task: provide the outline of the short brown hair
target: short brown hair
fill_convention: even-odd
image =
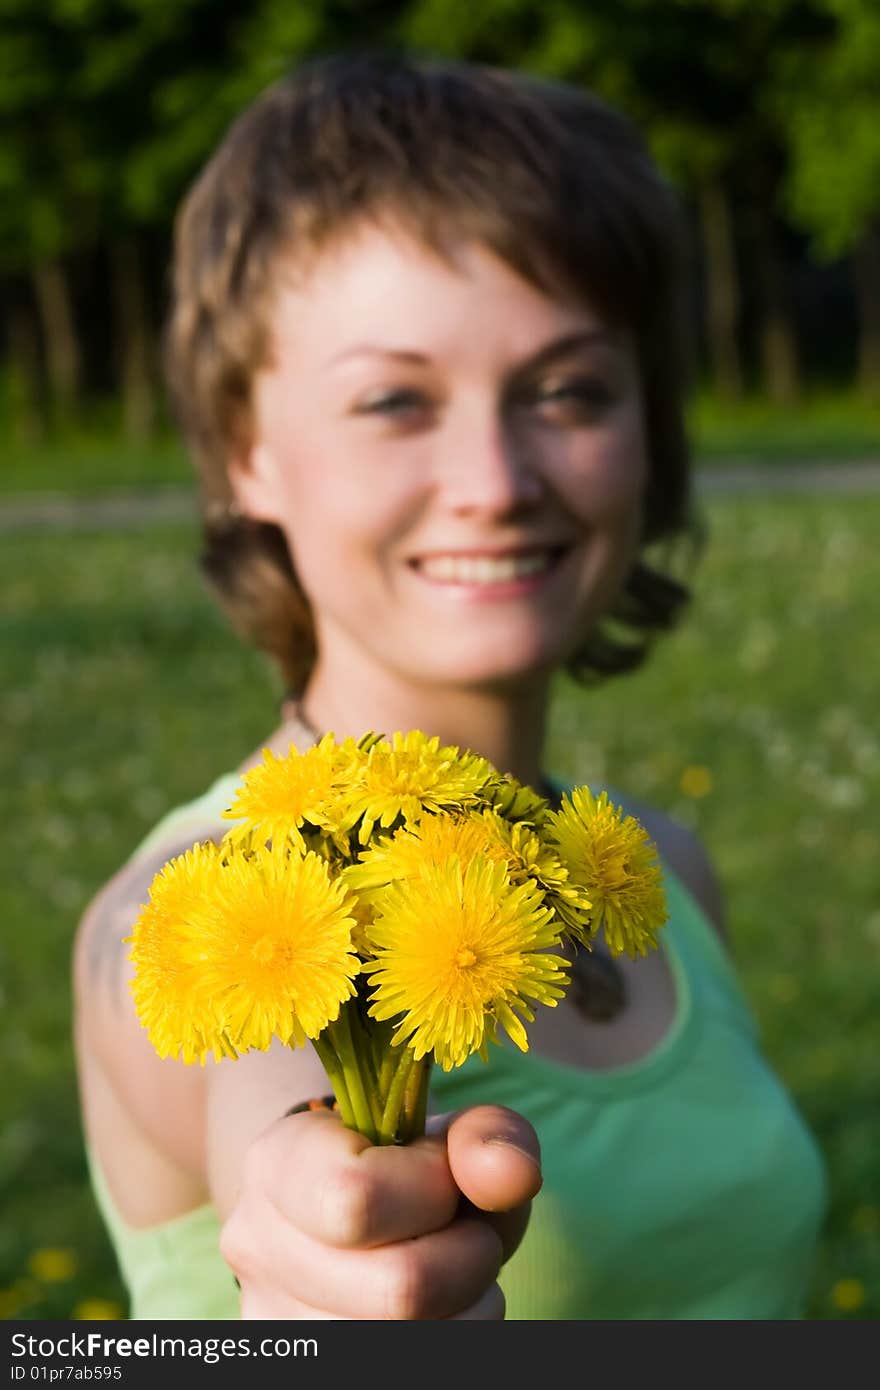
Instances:
[[[443,255],[445,238],[477,240],[545,293],[585,299],[607,318],[633,332],[640,369],[650,462],[640,553],[615,606],[567,667],[582,682],[639,665],[654,633],[673,625],[689,594],[667,566],[647,561],[645,548],[697,536],[691,513],[689,456],[683,420],[684,385],[681,222],[677,202],[630,123],[590,93],[508,69],[381,52],[332,54],[309,62],[269,88],[237,119],[185,198],[176,221],[173,297],[166,338],[166,372],[172,403],[201,479],[206,546],[202,562],[236,630],[275,656],[289,689],[301,692],[316,654],[311,616],[280,528],[233,517],[227,467],[233,440],[248,437],[253,374],[267,358],[269,311],[277,259],[315,253],[359,219],[391,216]]]

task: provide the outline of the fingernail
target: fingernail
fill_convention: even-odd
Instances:
[[[531,1140],[522,1135],[521,1130],[514,1134],[500,1131],[485,1137],[484,1144],[501,1146],[517,1151],[537,1166],[540,1166],[541,1160],[540,1147],[536,1136]]]

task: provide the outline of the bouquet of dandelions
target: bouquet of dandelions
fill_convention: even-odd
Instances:
[[[135,1008],[158,1054],[202,1063],[268,1047],[274,1038],[295,1048],[310,1039],[327,1072],[343,1122],[378,1144],[405,1143],[424,1132],[431,1062],[449,1071],[476,1052],[485,1060],[502,1030],[524,1051],[533,1004],[556,1005],[569,983],[569,961],[559,952],[566,940],[588,948],[601,925],[612,953],[646,954],[667,916],[661,874],[654,846],[638,822],[583,786],[564,796],[558,812],[534,790],[499,772],[485,759],[414,731],[337,741],[330,733],[308,750],[277,759],[270,751],[246,774],[226,817],[235,822],[220,843],[199,843],[158,872],[130,937]]]

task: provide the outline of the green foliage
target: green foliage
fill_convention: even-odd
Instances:
[[[731,940],[769,1052],[817,1135],[830,1166],[832,1205],[811,1283],[810,1316],[876,1318],[880,1312],[880,1136],[876,1001],[880,975],[880,926],[876,897],[880,760],[875,707],[880,670],[871,619],[880,582],[880,498],[750,498],[716,500],[709,509],[710,537],[689,622],[659,645],[645,669],[587,695],[561,680],[550,728],[549,764],[564,776],[608,782],[660,805],[703,834],[726,890]],[[7,1316],[65,1319],[86,1296],[120,1299],[122,1289],[86,1183],[70,1038],[69,949],[76,922],[86,902],[168,807],[196,794],[258,744],[273,721],[280,689],[274,673],[229,634],[197,578],[191,527],[90,534],[5,534],[0,552],[0,583],[4,596],[0,651],[0,768],[8,809],[0,880],[3,1086],[0,1117],[0,1198],[10,1217],[0,1234],[0,1309]],[[35,1250],[70,1247],[77,1269],[56,1283],[37,1277],[29,1265]]]
[[[322,8],[264,1],[247,11],[232,0],[181,0],[174,5],[141,0],[54,0],[40,6],[0,0],[0,105],[8,133],[0,160],[0,230],[6,268],[24,267],[38,258],[66,253],[115,228],[168,222],[183,188],[233,118],[264,84],[307,50],[319,36]]]
[[[880,220],[880,119],[877,94],[880,75],[880,8],[870,0],[822,0],[822,7],[834,25],[833,37],[823,43],[796,47],[780,62],[776,87],[772,99],[786,133],[791,157],[786,192],[791,215],[813,235],[817,252],[830,258],[850,250],[870,227]]]
[[[449,0],[411,0],[363,5],[337,0],[307,6],[262,0],[247,8],[228,0],[182,0],[174,5],[135,0],[53,0],[37,8],[17,0],[0,0],[0,35],[5,60],[0,71],[0,105],[11,133],[0,161],[0,192],[5,193],[7,255],[58,254],[108,220],[130,226],[168,219],[184,187],[237,113],[264,87],[305,56],[339,47],[383,42],[427,52],[473,58],[588,83],[639,120],[676,177],[688,184],[699,166],[729,164],[735,151],[755,139],[754,125],[781,51],[804,30],[810,34],[817,5],[848,13],[865,8],[858,0],[778,0],[759,6],[728,0],[601,0],[586,8],[576,0],[555,0],[538,7],[524,0],[490,0],[474,7]],[[841,82],[846,81],[854,60],[844,55],[839,62]],[[845,53],[856,52],[860,29]]]
[[[0,156],[0,268],[10,269],[56,255],[81,242],[81,227],[88,218],[86,190],[93,180],[94,168],[83,137],[83,127],[66,102],[68,75],[77,62],[76,47],[66,26],[56,24],[52,6],[33,6],[18,0],[2,0],[0,7],[0,103],[4,126],[4,139]]]
[[[797,220],[824,256],[848,251],[879,216],[880,138],[875,99],[880,13],[871,0],[613,0],[546,0],[489,0],[474,6],[451,0],[326,0],[311,4],[274,0],[179,0],[175,4],[144,0],[0,0],[0,108],[5,126],[0,158],[0,272],[14,277],[42,260],[61,259],[77,278],[70,259],[102,248],[121,234],[167,233],[182,194],[233,120],[260,91],[303,58],[343,47],[382,44],[496,63],[588,85],[633,116],[671,180],[690,198],[708,175],[723,179],[735,202],[740,230],[755,210]]]

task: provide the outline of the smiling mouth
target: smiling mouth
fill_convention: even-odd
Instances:
[[[477,555],[439,555],[412,560],[410,564],[424,577],[438,583],[466,585],[498,585],[539,575],[554,569],[568,549],[565,545],[529,549],[497,556]]]

